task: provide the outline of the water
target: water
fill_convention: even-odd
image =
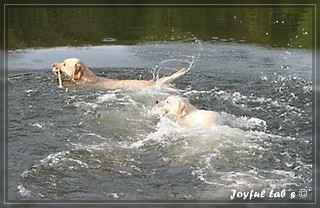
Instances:
[[[304,189],[308,191],[307,199],[311,199],[312,185],[312,51],[303,49],[268,48],[250,44],[201,42],[201,48],[196,41],[189,42],[171,42],[167,44],[160,42],[151,42],[139,45],[123,46],[70,47],[9,51],[8,109],[8,200],[41,200],[45,199],[66,200],[213,200],[229,200],[233,189],[240,191],[280,191],[285,189],[287,193]],[[60,62],[66,57],[80,57],[96,74],[117,79],[152,79],[157,75],[170,74],[182,67],[190,67],[189,73],[169,86],[132,90],[105,91],[74,86],[62,89],[58,88],[57,81],[50,68],[51,63]],[[213,129],[193,129],[182,127],[157,113],[154,108],[155,101],[163,99],[170,95],[179,95],[188,98],[196,107],[220,112],[227,124]]]

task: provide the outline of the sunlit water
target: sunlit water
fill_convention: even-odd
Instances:
[[[311,196],[312,188],[312,60],[311,51],[298,49],[265,48],[253,45],[226,43],[193,43],[151,43],[134,46],[115,46],[76,48],[60,48],[19,51],[9,52],[8,108],[8,130],[9,199],[108,200],[150,199],[229,200],[233,189],[240,191],[283,190],[298,192],[302,188],[308,190],[307,200]],[[151,79],[159,75],[172,73],[181,67],[190,67],[190,72],[169,86],[143,89],[107,91],[84,88],[76,85],[59,90],[56,78],[51,71],[49,63],[60,62],[66,57],[81,57],[96,74],[117,79]],[[154,108],[156,100],[163,100],[170,95],[179,95],[188,98],[192,104],[201,109],[213,110],[221,113],[226,124],[212,129],[185,128],[158,113]],[[112,54],[113,49],[120,54],[117,61],[103,54]],[[21,73],[28,73],[21,76],[13,77]],[[59,50],[65,52],[57,54]]]

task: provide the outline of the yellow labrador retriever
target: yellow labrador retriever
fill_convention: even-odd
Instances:
[[[209,128],[214,126],[218,124],[219,118],[219,113],[212,111],[202,110],[198,109],[189,102],[188,99],[182,97],[176,96],[169,96],[168,98],[162,101],[156,101],[156,107],[162,109],[166,112],[167,112],[167,115],[172,116],[180,125],[190,127],[198,127]]]
[[[189,71],[185,68],[181,69],[175,73],[167,77],[163,77],[154,82],[150,81],[140,80],[115,80],[109,79],[95,75],[80,59],[76,58],[70,58],[65,60],[61,63],[53,63],[52,68],[53,72],[60,75],[60,73],[65,77],[71,79],[74,83],[79,84],[85,84],[91,86],[109,90],[124,89],[133,87],[134,88],[140,88],[166,84],[187,73]]]

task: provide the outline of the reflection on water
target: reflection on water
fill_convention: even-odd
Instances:
[[[147,41],[160,41],[185,40],[192,39],[194,35],[201,40],[210,41],[230,41],[256,43],[271,46],[306,48],[312,48],[312,38],[313,8],[309,6],[289,7],[277,7],[273,6],[265,7],[255,7],[251,6],[241,7],[221,7],[213,6],[205,7],[201,6],[185,7],[180,6],[174,7],[107,7],[77,7],[73,6],[55,7],[50,6],[44,7],[25,7],[9,6],[6,13],[8,21],[7,27],[8,49],[32,47],[47,47],[69,45],[82,45],[87,44],[91,45],[110,44],[135,44]]]

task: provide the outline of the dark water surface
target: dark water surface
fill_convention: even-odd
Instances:
[[[231,43],[196,42],[147,43],[133,46],[71,47],[10,51],[9,56],[8,105],[9,128],[8,137],[9,199],[44,199],[67,200],[71,199],[104,200],[168,199],[211,200],[230,199],[232,189],[240,191],[279,191],[286,190],[288,199],[290,193],[306,188],[308,194],[306,199],[310,199],[312,191],[312,58],[311,51],[302,49],[267,48],[255,45]],[[187,75],[175,81],[174,85],[161,88],[155,87],[149,89],[108,91],[96,90],[73,86],[63,89],[58,89],[56,77],[51,71],[49,62],[57,62],[72,56],[81,57],[97,75],[120,79],[152,79],[155,72],[161,75],[171,73],[184,66],[188,67],[195,61]],[[170,95],[180,95],[186,97],[198,108],[212,110],[220,112],[228,125],[220,126],[209,130],[184,128],[158,114],[153,108],[156,100],[163,99]],[[21,73],[28,73],[20,76],[14,76]]]

